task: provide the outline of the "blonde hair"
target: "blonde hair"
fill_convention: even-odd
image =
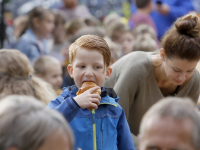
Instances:
[[[37,59],[34,63],[33,65],[35,73],[36,74],[46,75],[49,65],[50,66],[54,64],[58,64],[62,65],[61,64],[58,59],[57,59],[52,56],[51,56],[45,55],[47,56],[42,56]]]
[[[2,98],[8,95],[18,94],[19,95],[26,95],[35,97],[43,102],[43,103],[48,104],[50,100],[54,99],[56,95],[56,93],[53,97],[54,93],[50,94],[53,90],[54,89],[50,90],[51,89],[48,84],[44,81],[39,80],[37,77],[33,76],[32,77],[33,69],[26,55],[17,50],[3,49],[1,50],[0,51],[0,98]],[[48,94],[46,93],[44,92],[48,92]],[[52,96],[51,98],[49,97]]]
[[[104,59],[104,62],[108,68],[109,64],[110,66],[111,53],[108,45],[104,39],[98,36],[94,35],[83,35],[75,41],[75,42],[70,45],[69,50],[69,60],[72,65],[76,55],[77,51],[83,48],[90,50],[96,50],[102,54]]]
[[[86,26],[84,22],[82,20],[78,19],[72,19],[68,21],[67,21],[64,26],[65,34],[66,38],[68,39],[72,38],[70,37],[72,36],[80,29],[85,26]]]
[[[111,53],[111,64],[112,64],[120,58],[120,54],[122,53],[121,48],[122,47],[118,44],[114,42],[109,38],[108,37],[104,37],[104,38],[108,45],[110,49]]]
[[[140,36],[140,35],[148,33],[149,34],[150,34],[153,39],[156,40],[156,31],[149,25],[145,24],[142,24],[138,25],[138,26],[134,28],[134,34],[135,32],[136,36]]]
[[[146,51],[148,52],[157,50],[157,46],[156,42],[151,36],[151,35],[146,33],[146,34],[141,35],[138,37],[137,38],[134,45],[133,46],[132,50],[135,51]]]
[[[59,113],[46,107],[38,100],[34,98],[26,96],[13,95],[5,98],[0,101],[0,140],[0,150],[6,150],[10,148],[10,147],[14,147],[21,150],[36,150],[40,148],[44,144],[46,139],[51,135],[52,137],[55,132],[60,131],[66,135],[68,139],[70,144],[71,150],[73,149],[74,142],[74,138],[70,127],[63,116]]]

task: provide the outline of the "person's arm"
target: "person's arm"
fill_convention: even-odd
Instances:
[[[68,120],[66,121],[71,122],[78,112],[80,108],[77,104],[72,97],[69,96],[65,98],[65,96],[64,96],[66,92],[67,91],[63,91],[60,96],[58,96],[55,100],[51,101],[48,105],[48,107],[56,110],[63,114],[63,116]]]
[[[117,135],[118,146],[118,150],[135,150],[135,149],[132,138],[129,126],[126,119],[125,114],[122,108],[122,112],[119,118],[119,119],[117,127],[118,137]]]
[[[174,21],[175,20],[177,19],[177,18],[182,16],[186,14],[190,11],[194,10],[194,8],[192,4],[191,0],[175,0],[177,1],[173,3],[177,5],[169,5],[165,3],[164,3],[161,5],[156,5],[157,9],[158,12],[164,15],[170,15]]]

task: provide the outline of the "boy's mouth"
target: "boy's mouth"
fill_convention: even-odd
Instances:
[[[83,81],[82,84],[85,82],[94,82],[94,83],[96,82],[92,81],[86,80],[88,81]]]

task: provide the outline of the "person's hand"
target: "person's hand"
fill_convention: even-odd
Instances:
[[[170,6],[166,4],[161,4],[163,5],[156,5],[156,9],[160,14],[165,15],[169,14],[170,10]]]
[[[97,94],[92,94],[92,92],[93,92],[99,88],[97,85],[96,87],[94,87],[77,96],[75,97],[74,98],[74,99],[81,108],[86,108],[90,107],[96,109],[97,109],[99,104],[100,104],[101,97]]]

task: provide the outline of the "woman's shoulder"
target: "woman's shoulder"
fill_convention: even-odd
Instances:
[[[149,68],[150,69],[152,65],[151,56],[150,58],[151,54],[152,53],[147,52],[137,51],[126,55],[121,58],[111,66],[113,70],[118,70],[120,72],[124,72],[122,71],[127,72],[127,71],[130,72],[149,72]]]

